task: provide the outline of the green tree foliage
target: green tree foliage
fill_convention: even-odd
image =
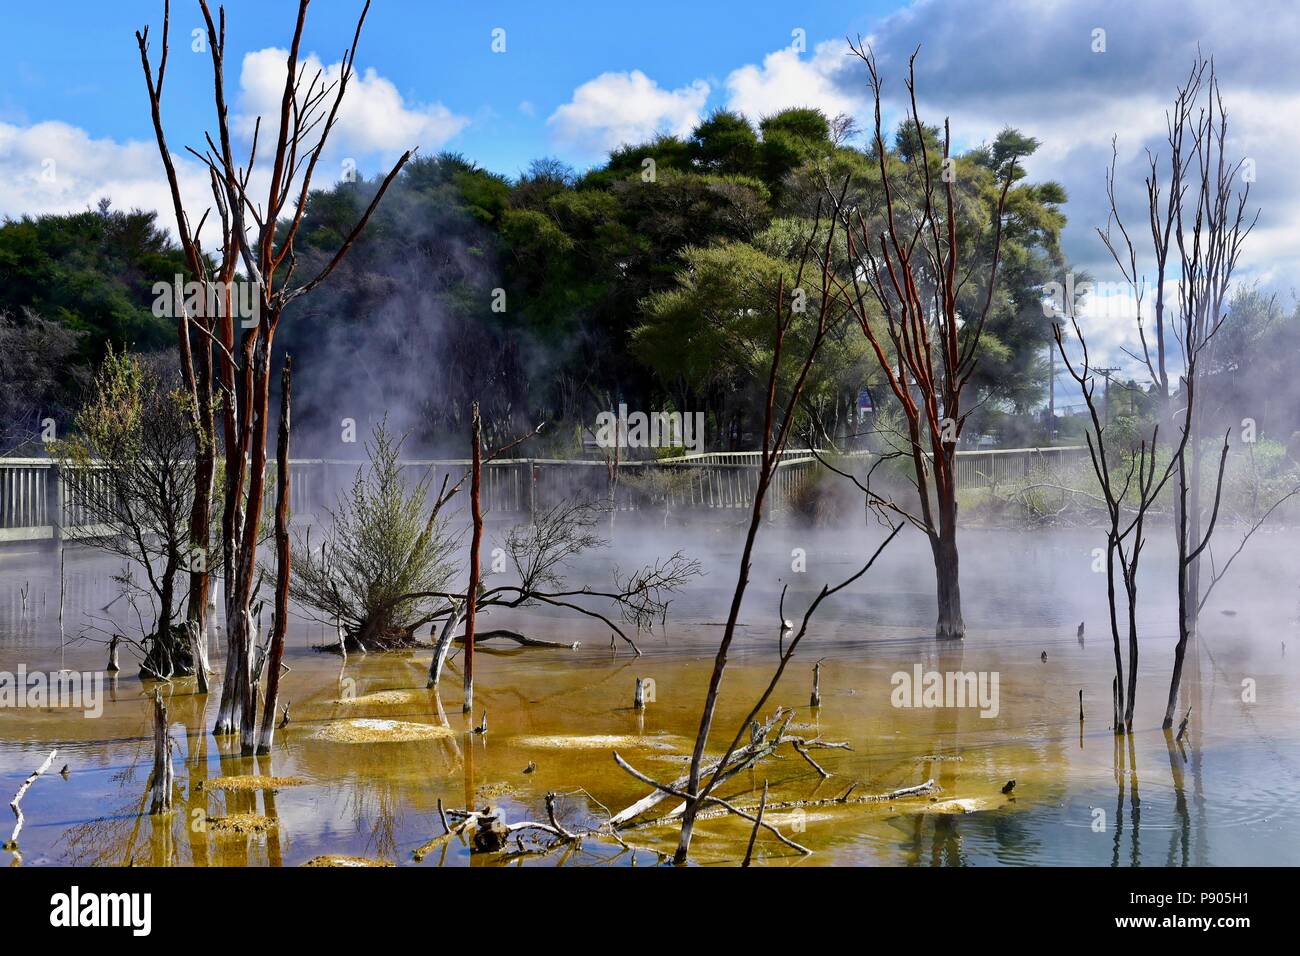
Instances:
[[[98,364],[109,342],[146,352],[173,344],[176,332],[171,322],[152,315],[153,286],[156,281],[168,281],[185,272],[182,256],[156,221],[154,212],[120,212],[102,203],[97,211],[6,220],[0,227],[0,311],[18,316],[28,309],[79,334],[79,358],[83,364]]]
[[[597,412],[621,401],[639,409],[705,407],[713,411],[711,443],[744,444],[760,388],[756,381],[776,276],[792,277],[821,199],[848,179],[851,199],[866,216],[877,215],[882,201],[875,158],[853,144],[848,121],[805,108],[780,111],[756,124],[733,112],[716,111],[686,137],[663,136],[613,150],[605,164],[581,174],[553,159],[538,160],[514,181],[480,168],[461,155],[446,153],[409,162],[348,259],[311,300],[293,305],[276,347],[293,354],[300,384],[295,396],[295,444],[302,453],[350,456],[339,421],[350,417],[363,429],[386,416],[421,452],[456,453],[464,446],[470,400],[480,401],[487,441],[505,440],[546,420],[554,453],[567,453]],[[78,334],[80,362],[97,359],[107,341],[147,350],[171,344],[174,328],[151,314],[152,284],[182,271],[179,255],[148,214],[103,210],[10,222],[0,228],[0,309],[19,317],[28,308]],[[1004,419],[1026,413],[1043,396],[1048,326],[1040,306],[1042,283],[1059,274],[1063,192],[1055,183],[1032,183],[1022,175],[1010,194],[999,289],[981,345],[975,385],[980,401],[970,432],[1000,428]],[[959,233],[976,270],[990,240],[998,174],[1013,155],[1022,158],[1038,147],[1035,140],[1009,128],[988,144],[957,157]],[[323,264],[375,193],[378,182],[360,178],[314,192],[299,235],[299,275]],[[804,400],[829,420],[843,420],[861,387],[876,378],[858,343],[847,337],[828,346]],[[934,175],[939,175],[939,130],[898,130],[889,157],[902,182],[917,178],[923,133]],[[981,289],[962,287],[973,310]]]

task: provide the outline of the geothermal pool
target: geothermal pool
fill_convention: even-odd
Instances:
[[[1187,735],[1175,743],[1160,730],[1176,636],[1168,532],[1152,529],[1140,596],[1141,656],[1135,734],[1119,739],[1110,730],[1113,649],[1107,627],[1104,577],[1090,570],[1098,531],[1014,532],[968,529],[960,536],[967,640],[953,647],[933,642],[932,567],[919,535],[901,534],[862,581],[824,605],[768,707],[793,707],[799,732],[853,748],[814,751],[827,780],[788,748],[727,784],[721,792],[755,802],[766,780],[776,801],[884,793],[934,780],[940,793],[779,813],[770,820],[814,853],[806,857],[762,836],[755,857],[762,865],[1300,865],[1300,569],[1291,535],[1259,534],[1212,597],[1185,669],[1179,716],[1191,708]],[[218,699],[194,696],[192,679],[162,686],[172,719],[178,799],[171,815],[148,815],[152,683],[141,681],[127,652],[118,678],[105,681],[99,717],[73,708],[0,706],[0,795],[5,803],[53,748],[59,756],[23,798],[22,865],[297,865],[326,854],[415,866],[414,851],[443,832],[436,807],[499,806],[509,819],[545,820],[544,795],[556,792],[562,822],[597,822],[644,796],[648,788],[614,765],[614,749],[643,772],[667,781],[684,772],[735,574],[736,526],[619,527],[612,547],[569,570],[570,583],[600,582],[612,563],[629,568],[679,547],[707,568],[673,603],[666,627],[640,635],[640,659],[595,621],[536,611],[493,612],[485,624],[582,644],[578,649],[478,649],[474,724],[488,711],[489,733],[470,734],[471,719],[461,714],[458,657],[437,694],[425,689],[428,650],[340,658],[311,649],[332,637],[320,623],[294,617],[280,699],[291,701],[291,720],[270,757],[245,758],[209,733]],[[67,545],[64,643],[59,642],[57,556],[49,548],[0,548],[0,672],[99,671],[106,648],[78,638],[91,623],[128,620],[113,579],[121,563]],[[787,583],[786,617],[797,617],[820,586],[851,574],[883,535],[870,526],[827,530],[765,529],[723,693],[711,753],[731,738],[776,665],[779,588]],[[674,826],[649,826],[551,853],[475,856],[458,840],[445,841],[417,865],[653,865],[675,846]],[[894,706],[895,674],[921,671],[997,674],[997,708]],[[733,818],[710,818],[696,827],[692,862],[735,865],[745,855],[750,826]],[[653,678],[654,698],[642,714],[632,707],[635,679]],[[813,663],[821,659],[821,707],[808,708]],[[271,788],[227,789],[249,775],[280,778]],[[257,820],[255,828],[220,829],[222,821]],[[806,571],[791,571],[795,548],[806,555]]]

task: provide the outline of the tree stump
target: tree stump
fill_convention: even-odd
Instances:
[[[471,852],[490,853],[499,851],[504,848],[510,832],[504,820],[502,812],[497,808],[486,808],[477,815],[471,839]]]

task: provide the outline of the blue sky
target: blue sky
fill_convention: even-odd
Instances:
[[[340,177],[348,162],[373,175],[408,146],[455,150],[489,169],[514,177],[534,158],[553,155],[581,169],[599,161],[609,147],[664,131],[684,133],[716,107],[734,108],[754,120],[788,106],[810,106],[871,120],[862,67],[845,55],[844,37],[862,35],[871,43],[886,77],[886,121],[896,118],[907,58],[919,44],[918,85],[923,119],[936,123],[949,115],[959,146],[988,141],[1005,125],[1015,125],[1044,144],[1026,163],[1031,178],[1061,182],[1069,196],[1064,244],[1070,263],[1103,281],[1119,279],[1094,231],[1108,218],[1103,177],[1115,142],[1117,195],[1130,222],[1141,221],[1148,151],[1162,150],[1166,108],[1198,49],[1214,56],[1231,116],[1230,152],[1251,159],[1258,175],[1250,199],[1262,212],[1239,269],[1242,281],[1260,283],[1290,304],[1300,263],[1300,180],[1293,172],[1300,145],[1300,62],[1292,46],[1300,31],[1300,5],[1281,0],[1225,4],[1219,0],[909,0],[690,2],[457,3],[373,0],[351,88],[317,183]],[[170,210],[150,126],[134,30],[150,23],[156,63],[162,0],[9,2],[0,36],[0,217],[80,210],[108,195],[116,206]],[[238,152],[257,115],[275,116],[296,5],[292,0],[233,0],[228,5],[227,83]],[[208,199],[204,170],[179,147],[199,143],[213,120],[208,54],[191,50],[191,31],[201,24],[196,0],[176,0],[164,114],[189,206],[202,210]],[[351,40],[359,0],[315,0],[303,49],[328,71]],[[1122,348],[1136,345],[1133,317],[1111,307],[1085,316],[1085,330],[1098,357],[1134,371]],[[505,53],[493,53],[493,30],[505,30]]]
[[[556,155],[582,166],[599,158],[597,152],[557,139],[546,120],[584,83],[604,73],[640,70],[667,91],[702,80],[711,84],[708,107],[725,105],[727,73],[791,43],[791,30],[804,28],[810,44],[866,31],[896,4],[827,2],[819,0],[800,5],[796,17],[788,3],[725,4],[668,0],[652,3],[463,3],[374,0],[362,39],[358,67],[373,68],[393,83],[407,104],[441,104],[469,124],[445,144],[495,171],[514,176],[537,156]],[[142,139],[152,136],[133,31],[148,23],[160,31],[162,0],[123,0],[111,3],[64,0],[57,3],[12,4],[0,42],[0,121],[26,126],[46,119],[68,122],[99,138]],[[202,26],[197,3],[179,0],[173,4],[173,56],[167,93],[170,120],[195,143],[211,118],[209,65],[206,56],[190,52],[191,29]],[[232,0],[228,5],[228,73],[234,78],[245,53],[288,44],[296,4],[288,0]],[[316,0],[309,14],[306,49],[335,62],[350,38],[360,4],[351,0]],[[506,53],[492,53],[492,30],[505,29]]]

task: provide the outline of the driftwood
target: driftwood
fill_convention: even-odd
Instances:
[[[561,846],[577,846],[586,838],[613,840],[627,849],[631,848],[620,834],[619,829],[645,829],[676,821],[683,809],[679,807],[664,817],[629,823],[617,822],[627,817],[628,811],[615,815],[599,826],[576,831],[559,822],[557,810],[557,793],[549,792],[545,798],[547,821],[525,820],[507,823],[498,807],[475,810],[445,809],[439,799],[437,809],[444,832],[426,842],[413,852],[413,859],[418,862],[453,839],[468,839],[471,853],[495,853],[509,850],[512,838],[518,847],[518,854],[544,853]],[[811,850],[788,838],[763,818],[767,812],[817,807],[829,807],[884,802],[907,797],[923,796],[943,792],[932,778],[923,784],[900,788],[881,794],[852,795],[859,785],[856,781],[837,797],[770,802],[767,780],[758,805],[741,804],[709,794],[704,799],[707,806],[700,809],[697,820],[732,814],[750,822],[753,829],[743,865],[750,864],[758,830],[766,830],[783,844],[805,855],[811,854]],[[655,803],[667,796],[685,798],[685,792],[678,788],[661,784],[636,770],[616,754],[616,760],[625,771],[655,789]],[[525,834],[534,834],[550,840],[538,849],[526,849],[522,840]],[[815,746],[818,742],[808,741],[804,746]]]
[[[2,848],[17,853],[18,839],[24,823],[24,816],[20,806],[22,798],[38,777],[42,775],[51,766],[57,755],[57,750],[53,750],[38,769],[27,778],[18,790],[14,799],[10,802],[10,807],[16,818],[15,826],[10,839]]]
[[[753,731],[749,745],[734,752],[722,774],[721,779],[732,776],[758,760],[769,755],[776,747],[782,732],[793,716],[793,711],[779,710],[765,724]],[[612,817],[610,821],[611,828],[618,828],[660,803],[669,794],[660,789],[656,790]],[[689,778],[684,775],[669,785],[670,790],[678,790],[687,785]],[[702,768],[701,773],[712,773],[719,768],[715,760]],[[768,740],[775,728],[777,740]],[[615,752],[614,759],[620,763],[621,759]]]
[[[512,836],[517,838],[526,832],[533,831],[548,834],[558,844],[575,844],[592,832],[577,833],[570,831],[559,823],[555,807],[557,794],[551,792],[546,795],[546,808],[549,822],[527,821],[507,823],[499,809],[485,809],[476,811],[444,810],[439,800],[439,814],[446,832],[428,841],[414,851],[413,857],[418,863],[430,852],[453,838],[466,834],[471,840],[471,852],[488,853],[503,850]],[[450,824],[448,818],[459,820],[454,825]]]
[[[831,775],[807,753],[810,748],[850,749],[847,743],[836,743],[784,735],[793,714],[793,710],[780,709],[763,725],[751,724],[749,744],[730,753],[721,767],[715,762],[701,771],[710,774],[715,786],[774,753],[779,746],[789,743],[824,779]],[[614,760],[621,768],[642,782],[655,788],[654,792],[610,818],[610,830],[631,825],[631,821],[654,806],[667,796],[675,796],[683,801],[667,814],[655,820],[656,824],[680,818],[688,811],[692,798],[689,787],[690,777],[683,777],[669,786],[656,781],[633,767],[615,751]],[[701,814],[716,815],[728,813],[750,821],[756,830],[763,829],[771,833],[782,843],[806,855],[813,851],[784,836],[777,828],[762,820],[762,814],[769,806],[764,799],[757,808],[740,806],[714,795],[710,791],[693,798],[706,806],[695,808],[694,818],[698,819]],[[854,788],[850,787],[842,799],[846,799]]]
[[[850,796],[860,785],[856,782],[838,797],[811,799],[799,799],[766,803],[766,811],[778,812],[788,810],[844,806],[886,802],[907,797],[931,795],[943,792],[943,788],[936,784],[932,778],[922,784],[897,789],[881,794],[865,794],[855,797]],[[675,822],[677,814],[670,814],[666,817],[639,821],[626,829],[646,829]],[[709,819],[726,815],[729,811],[722,808],[711,808],[699,812],[696,819]],[[757,805],[737,805],[740,810],[757,811],[762,804]]]
[[[811,850],[784,836],[776,827],[764,822],[756,816],[724,799],[707,793],[701,798],[704,803],[718,806],[730,813],[741,817],[770,832],[781,842],[805,855],[811,855]],[[615,759],[618,765],[633,776],[667,795],[679,797],[684,801],[691,796],[685,791],[661,784],[632,767],[615,752]],[[686,806],[684,802],[680,810],[684,812]]]

